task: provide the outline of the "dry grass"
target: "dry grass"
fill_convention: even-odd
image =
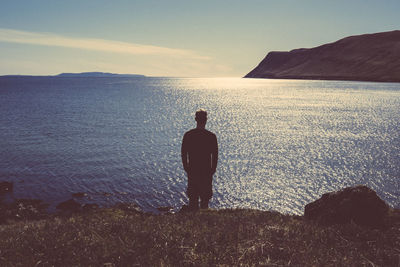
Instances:
[[[169,266],[260,266],[400,266],[400,227],[398,211],[391,218],[386,229],[374,230],[352,224],[341,226],[323,227],[304,221],[302,217],[283,215],[278,213],[252,210],[235,210],[203,211],[196,213],[161,215],[154,215],[125,211],[118,209],[101,209],[68,217],[55,216],[43,220],[22,222],[15,222],[0,226],[0,266]]]

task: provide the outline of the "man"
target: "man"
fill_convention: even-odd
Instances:
[[[189,210],[199,210],[199,197],[200,199],[200,209],[207,209],[210,200],[212,196],[212,178],[216,170],[218,159],[218,148],[217,139],[215,134],[205,129],[205,127],[207,120],[207,111],[200,109],[195,114],[195,119],[197,123],[197,127],[185,133],[183,138],[181,150],[181,156],[184,169],[186,171],[188,178],[187,194],[189,198]]]

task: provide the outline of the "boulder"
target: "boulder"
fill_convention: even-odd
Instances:
[[[7,203],[0,203],[0,223],[5,223],[8,219],[17,220],[22,220],[41,219],[47,217],[47,209],[48,205],[40,200],[38,199],[17,199],[13,202]]]
[[[84,204],[82,207],[83,211],[87,211],[96,210],[99,208],[99,205],[94,203],[87,203],[89,204]]]
[[[75,193],[72,193],[72,196],[76,198],[82,198],[87,196],[87,194],[83,192],[79,192]]]
[[[80,211],[82,207],[81,204],[72,199],[69,199],[69,200],[59,203],[56,207],[57,209],[68,212],[75,212]]]
[[[190,205],[183,205],[179,211],[177,212],[179,213],[194,212],[196,212],[200,210],[197,208],[192,208],[188,206]]]
[[[137,204],[133,203],[119,203],[114,206],[117,208],[123,210],[127,212],[138,213],[143,213],[143,211]]]
[[[376,192],[365,186],[359,185],[361,186],[349,187],[336,192],[325,193],[321,198],[305,206],[304,215],[306,219],[315,221],[321,224],[329,225],[336,224],[344,224],[352,221],[353,222],[359,225],[374,227],[382,227],[388,214],[389,208],[385,202],[377,196]]]
[[[156,209],[160,212],[167,213],[172,211],[173,209],[173,207],[169,206],[162,206],[164,207],[159,207]]]
[[[11,182],[4,181],[0,181],[0,194],[5,193],[7,193],[12,192],[13,188],[13,183]]]

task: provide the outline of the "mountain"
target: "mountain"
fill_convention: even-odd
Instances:
[[[289,79],[306,79],[339,80],[374,81],[385,82],[400,82],[400,30],[394,31],[346,37],[335,42],[308,49],[305,48],[297,49],[287,52],[270,52],[259,64],[259,65],[246,75],[245,78],[266,78]]]
[[[85,72],[81,73],[62,73],[55,76],[60,77],[145,77],[144,75],[132,74],[117,74],[113,73],[97,72]]]

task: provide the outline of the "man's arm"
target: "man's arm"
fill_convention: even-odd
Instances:
[[[213,142],[212,159],[212,166],[211,170],[213,175],[216,171],[218,160],[218,144],[216,136],[214,134]]]
[[[188,172],[189,167],[188,158],[187,142],[185,136],[186,138],[186,133],[183,138],[181,149],[181,156],[183,167],[186,172]]]

